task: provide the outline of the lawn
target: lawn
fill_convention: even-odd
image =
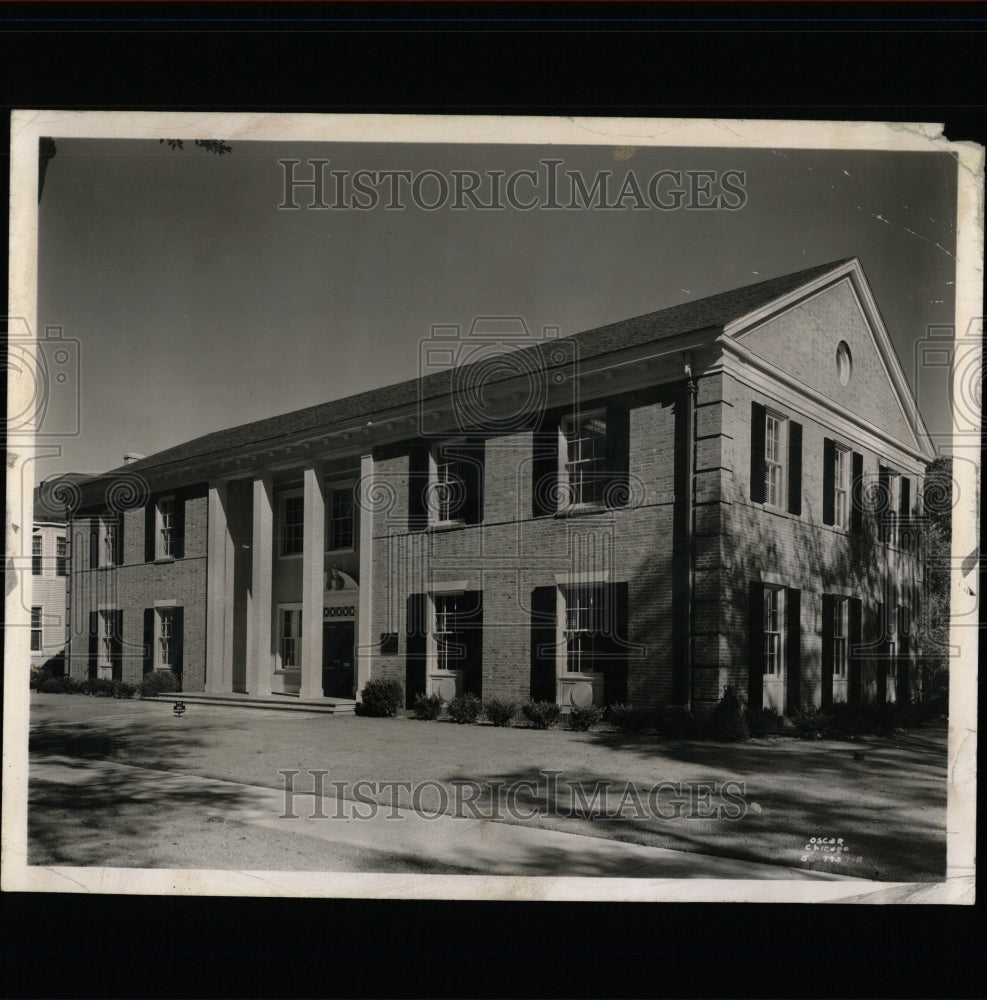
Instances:
[[[341,716],[310,715],[192,705],[177,719],[166,703],[33,694],[31,753],[103,759],[159,770],[211,777],[271,788],[283,788],[282,770],[297,770],[296,791],[312,791],[311,769],[328,771],[323,782],[346,782],[344,796],[352,798],[356,782],[439,783],[447,791],[447,812],[456,810],[456,782],[472,782],[464,811],[491,815],[501,789],[515,786],[514,804],[531,818],[511,817],[501,790],[499,815],[507,821],[649,845],[892,881],[937,881],[945,876],[946,728],[916,730],[852,742],[774,737],[730,745],[696,741],[663,741],[650,735],[626,736],[604,731],[582,733]],[[607,816],[573,815],[571,783],[581,783],[591,803],[594,784],[610,781]],[[395,786],[372,796],[381,803],[413,804],[410,792]],[[419,795],[418,804],[428,812],[440,804],[440,792],[434,785]],[[806,849],[813,838],[840,841],[841,853]],[[558,772],[553,789],[539,772]],[[717,790],[734,781],[728,801]],[[649,800],[648,793],[664,781],[659,794]],[[623,819],[613,817],[623,802]]]

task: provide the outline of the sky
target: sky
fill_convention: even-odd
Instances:
[[[175,151],[155,140],[56,139],[57,154],[48,167],[39,213],[38,330],[59,325],[63,338],[78,341],[79,434],[58,437],[66,403],[52,403],[43,429],[62,454],[38,461],[38,479],[69,471],[98,472],[120,465],[127,451],[148,455],[198,435],[415,377],[432,325],[469,325],[474,316],[522,316],[534,334],[556,325],[562,336],[842,258],[858,256],[931,434],[948,434],[950,421],[944,372],[915,374],[915,346],[930,326],[950,325],[954,315],[956,166],[950,154],[691,148],[235,142],[229,155],[217,156],[189,144]],[[565,161],[559,170],[579,170],[590,184],[597,170],[613,170],[617,185],[631,169],[643,189],[657,170],[744,170],[747,200],[740,210],[424,210],[405,197],[405,210],[283,210],[285,160],[326,159],[330,170],[535,171],[546,157]],[[294,201],[307,207],[312,195],[300,188]]]

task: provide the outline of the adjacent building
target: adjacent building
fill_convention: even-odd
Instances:
[[[186,691],[311,698],[357,698],[369,678],[395,678],[411,703],[419,692],[556,700],[564,706],[622,702],[645,706],[685,704],[704,712],[731,686],[751,703],[791,713],[797,706],[916,697],[919,691],[917,627],[923,582],[918,536],[924,468],[935,454],[860,264],[850,258],[571,336],[533,335],[518,318],[477,319],[469,329],[434,330],[422,357],[447,367],[421,378],[211,434],[130,463],[85,483],[71,523],[71,672],[134,681],[150,670],[172,670]]]

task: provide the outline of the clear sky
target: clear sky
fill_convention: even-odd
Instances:
[[[59,152],[49,165],[40,209],[38,329],[54,324],[80,343],[81,434],[61,440],[62,457],[38,462],[39,479],[66,471],[98,472],[119,465],[125,452],[148,454],[208,432],[417,376],[421,344],[434,324],[467,324],[476,315],[523,315],[532,331],[556,325],[564,335],[841,258],[859,256],[906,374],[915,387],[914,345],[930,326],[954,322],[956,166],[949,154],[717,149],[448,145],[235,143],[232,153],[219,157],[188,145],[181,152],[150,141],[56,139]],[[403,211],[281,211],[284,159],[328,158],[335,170],[537,170],[540,159],[556,157],[591,181],[597,170],[613,169],[618,184],[631,168],[643,187],[657,170],[745,170],[747,202],[739,211],[636,210],[426,211],[411,204]],[[950,424],[944,378],[922,376],[918,402],[932,434],[947,434]],[[302,189],[295,200],[308,205],[310,194]]]

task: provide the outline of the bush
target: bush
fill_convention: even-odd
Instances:
[[[687,707],[679,705],[667,705],[660,709],[658,715],[658,731],[667,738],[676,739],[686,738],[695,735],[697,731],[697,726],[695,718]]]
[[[744,708],[734,688],[727,686],[724,690],[723,696],[714,708],[709,721],[709,731],[712,738],[724,742],[736,742],[745,741],[751,737]]]
[[[113,681],[114,688],[113,697],[120,699],[129,699],[133,698],[137,690],[136,686],[122,681]]]
[[[812,706],[802,706],[795,710],[792,716],[792,720],[796,734],[803,738],[817,739],[831,734],[833,727],[833,720],[831,716],[823,712],[819,708]]]
[[[176,676],[169,670],[154,670],[144,675],[139,686],[140,693],[142,698],[152,698],[162,693],[174,692],[178,690],[178,684]]]
[[[47,679],[41,685],[40,690],[44,693],[69,694],[74,694],[79,693],[82,689],[82,683],[76,679],[69,676],[62,676]]]
[[[88,679],[82,683],[82,693],[92,696],[101,697],[115,697],[115,686],[116,682],[110,679],[100,678],[95,679]]]
[[[395,717],[403,705],[404,699],[402,686],[397,680],[369,679],[364,687],[360,700],[355,707],[355,714],[366,717]]]
[[[438,718],[441,713],[443,703],[442,698],[438,694],[426,695],[421,693],[416,695],[414,705],[415,717],[420,720],[427,721],[433,721]]]
[[[782,728],[782,717],[774,707],[770,708],[753,709],[748,711],[746,716],[749,731],[751,736],[760,737],[780,732]]]
[[[561,714],[561,708],[554,702],[529,700],[522,705],[522,712],[525,717],[536,729],[545,730],[556,726]]]
[[[476,722],[481,712],[482,706],[481,699],[472,693],[465,693],[453,699],[448,705],[448,714],[452,721],[459,724],[471,724]]]
[[[647,715],[644,710],[625,703],[613,703],[604,712],[604,720],[621,732],[627,734],[640,733],[647,725]]]
[[[602,715],[602,710],[596,706],[590,706],[583,708],[574,707],[569,711],[568,719],[569,725],[572,730],[580,732],[586,732],[599,721]]]
[[[486,717],[494,727],[502,727],[510,725],[516,715],[517,707],[515,702],[505,699],[491,699],[483,702],[483,710]]]
[[[52,673],[46,669],[32,666],[30,670],[30,689],[37,691],[42,689],[42,686],[45,682],[53,679]]]

